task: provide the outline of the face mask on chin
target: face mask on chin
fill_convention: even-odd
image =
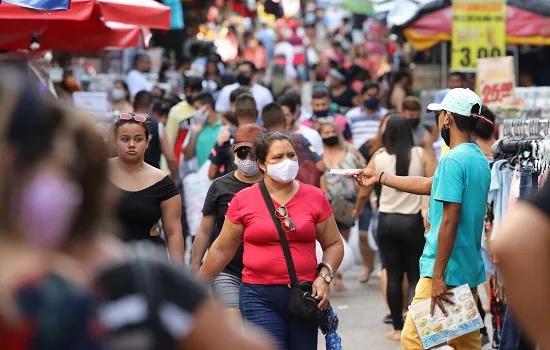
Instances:
[[[294,181],[298,173],[299,167],[298,161],[290,160],[292,159],[287,159],[279,163],[273,164],[266,164],[267,169],[266,174],[272,179],[277,182],[284,183],[288,183]]]
[[[443,140],[448,147],[450,147],[450,126],[447,126],[444,124],[441,130],[441,136]]]

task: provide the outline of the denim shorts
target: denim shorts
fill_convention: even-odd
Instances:
[[[213,290],[217,297],[225,308],[235,309],[239,309],[239,292],[241,285],[241,280],[239,277],[223,272],[213,281],[212,286]]]

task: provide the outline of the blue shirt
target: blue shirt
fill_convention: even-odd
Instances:
[[[461,203],[460,217],[455,242],[445,273],[445,283],[450,286],[459,286],[467,283],[472,288],[485,282],[486,276],[481,251],[481,241],[486,211],[486,206],[491,179],[489,163],[485,156],[474,143],[464,143],[448,151],[441,159],[434,175],[431,194],[428,220],[431,226],[426,236],[426,242],[420,262],[420,271],[421,277],[433,277],[434,266],[437,252],[439,232],[443,215],[443,202]]]
[[[165,0],[162,2],[166,5],[171,7],[171,30],[176,30],[185,28],[184,27],[184,20],[183,9],[181,0]]]

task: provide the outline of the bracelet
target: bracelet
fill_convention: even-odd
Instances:
[[[334,272],[332,266],[326,262],[321,262],[317,267],[317,273],[319,274],[322,267],[326,267],[329,271],[329,276],[332,278],[334,278]]]
[[[382,176],[383,176],[385,172],[381,172],[381,174],[380,174],[378,183],[381,184],[382,184],[381,179],[382,181]]]

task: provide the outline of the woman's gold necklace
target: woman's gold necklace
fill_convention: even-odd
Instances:
[[[133,173],[135,173],[139,172],[143,169],[144,165],[143,162],[141,166],[136,172]],[[132,171],[130,170],[128,170],[128,174],[132,174]]]

